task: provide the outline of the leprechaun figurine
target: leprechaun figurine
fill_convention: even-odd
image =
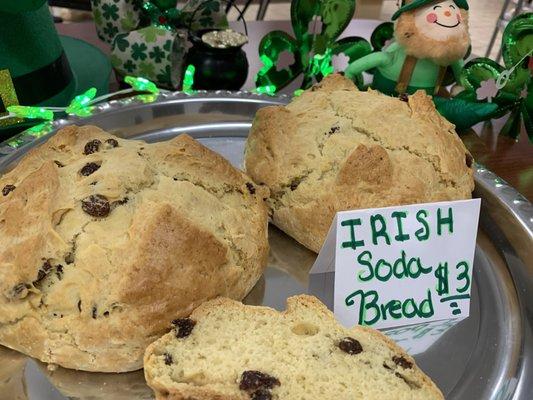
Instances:
[[[457,83],[463,64],[463,59],[467,53],[470,45],[468,29],[468,5],[466,0],[404,0],[401,8],[391,17],[396,22],[394,35],[395,41],[381,52],[372,53],[351,63],[345,71],[345,75],[353,79],[362,72],[375,68],[372,88],[390,95],[396,95],[404,93],[413,93],[418,90],[424,90],[429,94],[443,94],[442,86],[448,68],[450,68]]]

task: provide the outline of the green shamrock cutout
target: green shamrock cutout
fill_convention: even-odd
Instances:
[[[110,4],[104,4],[102,7],[103,13],[103,17],[108,20],[112,20],[114,21],[118,19],[119,18],[118,14],[119,8],[114,4],[108,5]]]
[[[258,91],[272,94],[287,85],[303,73],[303,81],[301,88],[306,89],[333,71],[332,58],[343,53],[349,58],[349,62],[364,56],[372,51],[370,44],[364,38],[354,37],[349,37],[336,41],[349,23],[355,11],[355,0],[294,0],[291,4],[291,22],[295,38],[282,31],[273,31],[264,36],[259,45],[259,55],[263,65],[256,76],[255,81]],[[278,69],[279,55],[286,52],[292,54],[295,60],[293,64],[283,69]],[[309,33],[309,27],[313,27],[313,31]]]
[[[503,33],[502,46],[503,66],[487,58],[477,58],[469,62],[464,66],[461,76],[461,85],[466,89],[456,97],[469,101],[486,102],[497,104],[497,110],[489,117],[498,118],[511,114],[501,133],[516,139],[520,132],[521,123],[524,123],[529,140],[533,142],[533,81],[531,77],[533,72],[533,13],[524,13],[511,20]]]

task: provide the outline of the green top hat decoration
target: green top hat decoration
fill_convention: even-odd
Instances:
[[[111,70],[110,64],[105,55],[99,50],[85,42],[69,37],[60,37],[57,32],[46,0],[0,1],[0,76],[0,115],[5,114],[8,107],[20,105],[27,106],[33,105],[42,106],[67,106],[76,94],[94,87],[100,92],[107,92],[109,75]],[[28,123],[22,124],[20,119],[0,119],[0,136],[4,136],[5,130],[18,130],[29,125]]]
[[[403,12],[409,11],[434,3],[439,4],[434,0],[420,0],[408,1],[402,0],[402,7],[393,15],[392,20],[396,20]],[[460,9],[468,10],[469,8],[467,0],[454,0],[454,2]]]

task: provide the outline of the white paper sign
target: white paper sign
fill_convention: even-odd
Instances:
[[[468,317],[469,313],[473,261],[480,208],[480,199],[339,212],[335,217],[324,245],[310,273],[327,275],[334,272],[334,288],[333,303],[336,317],[344,326],[367,325],[376,328],[384,328],[447,319]]]

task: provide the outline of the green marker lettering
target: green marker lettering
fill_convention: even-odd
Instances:
[[[428,240],[428,239],[430,235],[430,230],[429,225],[425,219],[426,218],[428,217],[428,212],[425,210],[419,210],[416,215],[416,220],[424,226],[420,229],[415,232],[415,235],[419,241],[423,241]]]
[[[405,251],[402,250],[401,255],[401,257],[396,260],[393,265],[393,272],[395,277],[399,279],[406,277],[406,272],[407,268],[406,261],[406,255]]]
[[[396,218],[398,233],[395,237],[395,240],[398,241],[402,242],[410,239],[410,235],[408,234],[404,234],[403,229],[403,222],[402,224],[403,219],[407,217],[407,213],[403,211],[396,211],[391,214],[392,218]]]
[[[418,306],[413,298],[409,298],[403,301],[395,299],[389,301],[385,304],[379,304],[379,294],[373,290],[366,292],[362,290],[357,290],[349,295],[345,300],[346,306],[351,306],[355,304],[355,298],[359,296],[359,312],[358,316],[360,325],[372,325],[381,320],[387,320],[389,316],[394,319],[398,319],[404,317],[409,319],[417,316],[421,318],[429,318],[434,315],[434,309],[431,294],[431,290],[427,290],[427,296]],[[367,316],[369,313],[372,317],[370,318]]]
[[[442,233],[442,229],[443,225],[447,225],[449,233],[453,233],[453,211],[451,207],[449,207],[448,210],[448,216],[444,218],[442,217],[440,208],[438,208],[437,213],[437,234],[440,236]]]
[[[357,290],[351,294],[345,299],[345,303],[347,306],[351,306],[355,304],[354,298],[360,295],[359,322],[357,322],[361,325],[372,325],[376,323],[380,318],[380,311],[377,305],[378,295],[376,291],[372,290],[366,293],[361,290]],[[367,319],[367,311],[372,310],[374,311],[374,317],[370,319]],[[366,298],[370,298],[369,302]]]
[[[390,300],[386,305],[382,305],[380,306],[382,315],[384,320],[388,319],[387,318],[387,312],[394,319],[398,319],[402,317],[402,303],[398,300]]]
[[[440,262],[435,272],[435,277],[437,278],[437,282],[436,291],[439,296],[446,295],[444,294],[449,294],[448,267],[448,262]]]
[[[357,219],[353,219],[341,221],[341,226],[349,226],[350,230],[350,241],[342,243],[342,248],[351,248],[355,250],[359,247],[365,246],[364,245],[364,241],[362,240],[356,240],[355,237],[355,227],[361,225],[361,221],[358,217]]]
[[[422,274],[428,274],[432,272],[432,268],[431,266],[427,267],[424,267],[421,262],[419,257],[415,258],[411,258],[408,263],[407,266],[407,272],[409,276],[416,279],[417,278]],[[414,263],[415,267],[414,272],[411,267]]]
[[[423,300],[420,304],[419,316],[423,318],[429,318],[433,316],[434,314],[433,301],[432,303],[431,291],[428,289],[427,293],[428,295],[427,299]]]
[[[386,282],[387,281],[391,278],[392,274],[392,268],[391,264],[386,261],[382,259],[380,259],[377,264],[375,270],[375,275],[378,280],[382,282]],[[380,273],[380,272],[383,268],[385,269],[385,273]]]
[[[463,270],[457,275],[457,279],[458,281],[465,280],[465,282],[463,286],[457,288],[457,292],[462,293],[466,292],[470,287],[471,281],[470,283],[469,270],[469,266],[467,262],[465,261],[461,261],[456,265],[456,269],[458,270],[463,267]]]
[[[380,237],[383,237],[388,245],[390,245],[390,239],[387,230],[385,219],[381,214],[377,214],[370,217],[370,221],[372,233],[372,240],[374,245],[377,245],[378,243],[377,239]],[[378,230],[376,224],[379,220],[380,227]]]
[[[417,315],[417,307],[413,298],[408,298],[402,305],[402,311],[403,315],[407,318],[412,318]]]
[[[366,266],[368,269],[368,275],[365,276],[363,275],[364,271],[359,271],[358,276],[359,280],[364,282],[372,280],[374,277],[373,270],[371,262],[372,258],[372,255],[370,251],[363,251],[357,258],[358,263],[362,266]]]
[[[408,278],[412,278],[416,279],[422,274],[428,274],[432,272],[432,266],[424,267],[419,257],[413,257],[406,261],[406,253],[403,249],[401,252],[401,256],[394,261],[393,266],[393,273],[395,278],[399,279]]]

